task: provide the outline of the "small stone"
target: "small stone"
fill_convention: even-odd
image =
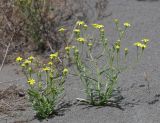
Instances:
[[[18,92],[19,97],[24,97],[25,95],[25,93],[21,91]]]
[[[141,85],[138,86],[140,87],[145,87],[145,85],[143,84]]]

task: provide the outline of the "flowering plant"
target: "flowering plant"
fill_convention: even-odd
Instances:
[[[74,72],[74,75],[79,76],[82,82],[84,83],[85,87],[86,99],[78,98],[78,100],[88,103],[92,105],[105,105],[109,103],[117,101],[116,96],[115,95],[117,82],[119,74],[126,70],[130,65],[127,66],[126,62],[128,61],[127,57],[129,57],[129,51],[127,47],[122,48],[122,40],[125,38],[127,30],[132,26],[127,22],[125,22],[122,27],[120,26],[119,21],[116,19],[114,20],[116,29],[118,32],[118,38],[111,46],[109,41],[106,37],[105,34],[104,25],[100,24],[92,24],[92,28],[94,28],[96,33],[96,34],[89,35],[88,36],[86,31],[88,27],[84,22],[80,21],[77,22],[77,28],[73,30],[73,31],[75,35],[75,42],[73,42],[73,46],[68,46],[65,48],[67,53],[67,57],[73,61],[74,61],[76,68]],[[134,43],[136,47],[137,61],[138,61],[144,50],[147,46],[149,39],[143,39],[142,41]],[[98,47],[97,51],[96,52],[97,45]],[[96,37],[93,36],[96,35]]]
[[[19,64],[21,67],[23,71],[26,76],[29,87],[27,91],[28,92],[29,100],[32,104],[33,108],[36,112],[37,116],[42,119],[47,117],[52,114],[55,113],[55,107],[58,103],[60,101],[60,97],[63,93],[64,89],[63,85],[67,76],[68,72],[68,69],[64,67],[61,68],[57,67],[57,65],[60,61],[58,56],[58,52],[55,53],[50,55],[50,61],[46,64],[40,63],[38,59],[37,59],[32,56],[26,59],[20,58],[22,57],[17,57],[16,60]]]

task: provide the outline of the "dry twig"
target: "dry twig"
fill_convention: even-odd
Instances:
[[[3,60],[1,65],[0,70],[1,71],[4,65],[5,60],[8,53],[9,48],[10,46],[10,42],[7,46],[7,47]]]

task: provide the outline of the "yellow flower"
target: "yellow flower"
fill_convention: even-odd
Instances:
[[[76,24],[80,26],[85,24],[84,21],[77,21],[77,23]]]
[[[21,64],[21,67],[25,67],[26,66],[23,62],[23,64]]]
[[[52,62],[48,62],[48,65],[52,66],[54,64]]]
[[[31,61],[33,61],[35,58],[32,56],[31,55],[28,59]]]
[[[77,55],[79,54],[79,51],[76,47],[74,50],[74,54]]]
[[[118,45],[117,44],[115,48],[117,49],[120,49],[120,46]]]
[[[116,24],[120,22],[119,21],[118,19],[114,19],[114,21]]]
[[[93,27],[97,29],[101,29],[104,28],[104,25],[100,24],[92,24]]]
[[[128,48],[123,49],[126,51],[124,52],[128,52]]]
[[[75,49],[77,47],[73,46],[72,45],[72,49]]]
[[[71,46],[67,46],[66,48],[65,46],[65,49],[68,53],[72,47]]]
[[[16,62],[21,62],[23,59],[24,58],[18,57],[16,58]]]
[[[57,31],[62,32],[63,32],[67,30],[68,29],[62,28],[61,28]]]
[[[83,28],[84,27],[86,30],[88,27],[88,25],[84,24]]]
[[[118,46],[117,44],[115,47],[117,51],[118,53],[120,49],[120,48],[119,44]]]
[[[78,47],[77,49],[75,46],[74,51],[74,55],[78,55],[79,53]]]
[[[127,27],[131,27],[131,24],[127,22],[126,21],[123,25],[127,28]]]
[[[50,59],[54,59],[58,57],[58,52],[51,54],[50,55]]]
[[[126,48],[124,49],[125,53],[125,57],[128,53],[128,48]]]
[[[94,45],[92,43],[88,43],[88,46],[91,47]]]
[[[70,46],[69,46],[65,47],[65,48],[67,55],[70,55],[70,51],[72,47]]]
[[[140,41],[144,42],[146,45],[149,41],[149,39],[145,38]]]
[[[76,40],[81,43],[83,43],[87,41],[83,38],[81,37]]]
[[[137,43],[134,43],[134,45],[143,49],[145,49],[147,46],[146,45],[139,42],[135,42]]]
[[[26,65],[30,64],[32,62],[29,60],[25,60],[24,63]]]
[[[78,29],[74,29],[73,32],[78,33],[80,33],[80,30]]]
[[[92,43],[88,43],[87,45],[90,51],[92,50],[93,43],[92,45]]]
[[[50,67],[47,67],[43,68],[43,71],[49,71],[50,69]]]
[[[141,43],[139,42],[135,42],[134,45],[138,47],[142,46],[141,45]]]
[[[28,80],[28,82],[30,85],[34,85],[35,84],[35,80],[31,78]]]
[[[29,72],[32,72],[32,68],[30,66],[28,69]]]
[[[67,75],[69,71],[68,70],[67,68],[64,68],[63,73],[63,75]]]
[[[105,30],[102,28],[101,30],[100,28],[100,32],[104,33]]]
[[[145,44],[141,44],[140,46],[143,50],[144,49],[147,47]]]

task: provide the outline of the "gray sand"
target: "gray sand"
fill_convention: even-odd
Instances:
[[[76,97],[84,97],[83,91],[81,90],[83,87],[82,83],[77,79],[69,77],[65,84],[66,90],[66,95],[64,99],[66,102],[70,101],[71,105],[67,107],[64,111],[62,116],[56,116],[53,118],[48,119],[48,121],[44,121],[41,123],[160,123],[160,45],[159,41],[160,37],[160,1],[156,0],[143,0],[139,1],[135,0],[109,0],[107,7],[103,12],[104,16],[101,20],[93,21],[96,22],[101,23],[106,26],[106,30],[108,34],[108,38],[112,40],[115,35],[115,32],[113,28],[113,24],[112,19],[117,18],[122,22],[127,21],[131,23],[132,25],[131,31],[128,31],[128,38],[124,42],[132,43],[139,40],[144,37],[151,39],[150,46],[149,46],[141,60],[134,69],[129,70],[129,72],[121,74],[118,85],[122,88],[122,95],[124,96],[124,100],[122,102],[122,107],[125,109],[123,110],[113,107],[92,107],[81,105],[74,104]],[[15,74],[15,66],[9,65],[11,66],[5,66],[3,70],[0,74],[0,81],[6,81],[20,77]],[[10,118],[12,119],[7,121],[10,123],[13,123],[13,121],[18,120],[32,119],[32,114],[26,112],[22,114],[23,118],[16,118],[18,119]],[[39,120],[33,120],[28,123],[39,123]],[[147,75],[147,81],[144,74],[144,73],[148,74]],[[5,121],[0,121],[0,123],[5,123]],[[150,87],[148,89],[148,82]],[[109,17],[105,17],[105,16],[109,15]],[[25,81],[21,81],[22,84]],[[132,51],[135,49],[131,49]]]

